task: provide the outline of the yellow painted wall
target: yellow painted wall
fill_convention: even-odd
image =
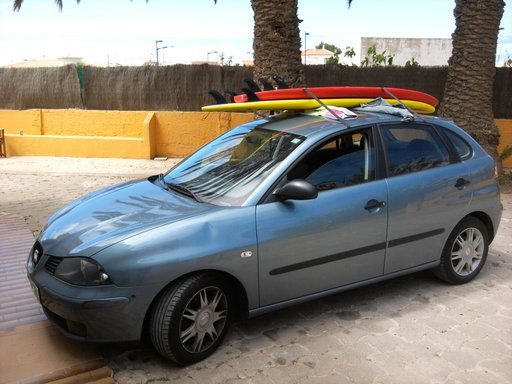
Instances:
[[[136,158],[152,158],[156,156],[184,157],[224,132],[240,124],[252,120],[253,114],[217,112],[210,113],[202,112],[169,112],[123,111],[60,110],[43,109],[18,111],[12,110],[0,110],[0,128],[5,128],[7,156],[26,155]]]
[[[6,138],[6,150],[8,156],[19,156],[23,155],[42,156],[92,157],[140,158],[150,158],[144,144],[143,139],[137,138],[97,137],[71,136],[35,135],[15,135]]]
[[[46,109],[41,111],[42,123],[42,134],[47,135],[82,136],[103,136],[126,137],[135,137],[142,138],[142,132],[141,127],[147,112],[143,111],[128,112],[124,111],[108,111],[86,110],[73,109],[65,110],[48,110]]]
[[[0,129],[4,129],[5,134],[34,134],[36,135],[41,134],[41,110],[38,109],[34,110],[26,110],[22,111],[14,110],[0,110]]]
[[[156,156],[184,157],[219,135],[236,126],[252,120],[253,113],[203,112],[188,112],[166,111],[155,112],[141,111],[108,111],[35,109],[22,111],[10,110],[0,110],[0,128],[5,129],[7,156],[26,155],[137,158],[152,158]],[[499,149],[500,154],[507,146],[512,146],[512,119],[495,119],[501,134]],[[512,167],[512,156],[504,161],[504,167]]]
[[[156,152],[158,156],[184,157],[221,134],[236,126],[252,120],[254,114],[242,113],[236,113],[216,112],[212,113],[196,112],[156,112],[156,133],[155,131]]]
[[[500,135],[500,143],[498,147],[498,153],[502,153],[507,146],[512,147],[512,119],[494,119],[499,129]],[[512,156],[507,157],[509,158],[504,159],[503,164],[504,167],[512,167]]]

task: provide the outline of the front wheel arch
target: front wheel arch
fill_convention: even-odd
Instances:
[[[185,280],[189,277],[193,275],[205,273],[212,273],[217,275],[224,280],[229,282],[233,289],[235,296],[236,304],[236,315],[240,318],[245,318],[248,314],[248,296],[245,288],[239,280],[234,276],[224,271],[212,269],[204,269],[187,273],[171,281],[160,289],[160,290],[153,298],[151,304],[147,307],[144,319],[142,330],[141,338],[148,336],[148,330],[150,317],[153,308],[158,299],[167,288],[181,280]]]

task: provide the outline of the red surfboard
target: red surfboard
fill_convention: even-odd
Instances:
[[[386,98],[392,97],[384,91],[382,87],[341,86],[333,87],[315,87],[307,88],[320,99],[337,98],[375,98],[379,97]],[[301,88],[290,88],[288,89],[280,89],[256,92],[259,101],[281,100],[294,99],[311,99],[311,96]],[[434,97],[426,93],[418,91],[406,89],[386,87],[386,89],[399,99],[418,101],[437,107],[438,100]],[[234,102],[247,102],[249,99],[246,93],[234,96]]]

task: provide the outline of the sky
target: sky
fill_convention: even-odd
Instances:
[[[0,66],[33,59],[51,59],[68,56],[83,57],[87,63],[98,65],[140,65],[149,60],[155,60],[155,40],[163,40],[162,46],[170,46],[163,51],[163,64],[188,63],[207,59],[207,52],[214,51],[220,52],[210,54],[210,60],[216,60],[221,51],[227,59],[230,55],[235,63],[252,59],[253,15],[249,0],[218,0],[216,6],[213,0],[148,0],[83,0],[78,6],[74,0],[64,0],[64,7],[61,13],[52,0],[25,0],[20,12],[12,12],[12,0],[0,0]],[[304,21],[300,24],[302,39],[308,31],[307,43],[308,49],[322,41],[334,44],[342,48],[351,45],[359,55],[361,37],[415,37],[450,38],[455,26],[453,14],[454,0],[354,0],[349,10],[345,0],[299,0],[299,18]],[[505,14],[502,19],[497,51],[498,65],[508,58],[512,58],[512,0],[506,0]]]

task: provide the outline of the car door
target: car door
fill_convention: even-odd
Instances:
[[[465,184],[470,181],[470,171],[465,163],[458,161],[455,154],[451,152],[440,134],[432,125],[415,123],[381,124],[379,131],[383,141],[388,170],[388,247],[386,252],[385,273],[390,273],[439,260],[445,241],[452,229],[463,216],[471,198],[471,193]]]
[[[310,200],[295,200],[279,201],[272,196],[266,201],[256,207],[256,217],[258,245],[260,293],[260,305],[264,306],[319,292],[381,275],[383,271],[386,239],[387,213],[387,189],[385,180],[375,178],[375,147],[371,127],[329,139],[317,146],[287,173],[282,182],[297,179],[304,179],[315,185],[319,192],[317,198]]]

